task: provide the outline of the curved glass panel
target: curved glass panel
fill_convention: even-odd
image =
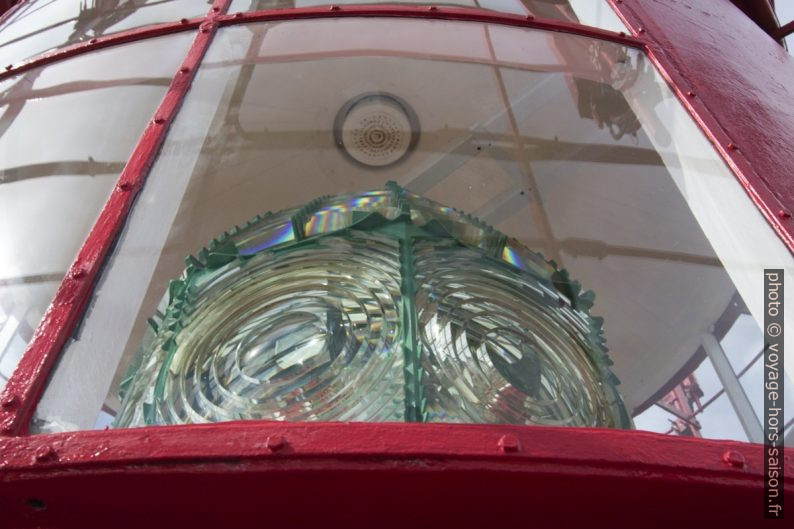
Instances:
[[[4,386],[16,365],[66,271],[109,195],[134,146],[168,87],[190,41],[188,35],[177,35],[112,48],[25,72],[0,83],[0,259],[0,386]],[[156,52],[160,60],[153,64],[146,56]]]
[[[425,0],[374,1],[356,0],[232,0],[228,9],[228,13],[259,10],[299,8],[332,5],[367,5],[378,4],[429,5],[476,8],[512,14],[527,15],[587,25],[617,32],[628,31],[606,0],[446,0],[438,2],[429,2]]]
[[[48,51],[107,35],[153,24],[177,21],[181,19],[202,16],[207,13],[212,2],[204,0],[138,0],[132,1],[104,0],[27,0],[0,24],[0,65],[14,64]]]
[[[615,386],[604,344],[600,318],[589,316],[594,293],[579,294],[563,271],[482,222],[411,193],[390,181],[385,189],[358,194],[318,198],[301,207],[260,218],[224,233],[188,260],[180,278],[172,281],[126,379],[121,384],[122,407],[116,426],[188,423],[246,419],[309,420],[499,422],[518,424],[598,426],[629,426],[629,421]],[[265,244],[250,245],[283,224],[292,234],[291,239],[264,237]],[[507,249],[519,259],[505,259]]]
[[[792,256],[640,50],[576,35],[478,23],[431,20],[334,18],[222,27],[209,50],[100,283],[79,335],[69,343],[39,406],[36,426],[44,431],[100,426],[122,409],[121,395],[155,327],[159,333],[170,302],[160,304],[171,283],[198,261],[225,266],[232,247],[249,262],[296,247],[310,253],[303,238],[327,238],[359,220],[362,209],[391,222],[405,212],[382,192],[391,180],[411,194],[411,223],[443,226],[448,237],[414,244],[414,260],[395,268],[393,250],[382,249],[384,278],[414,277],[414,290],[370,296],[394,304],[413,299],[416,328],[405,315],[375,317],[385,329],[394,324],[425,351],[418,358],[399,354],[404,370],[393,383],[402,388],[402,403],[425,402],[408,420],[524,422],[528,415],[569,424],[611,424],[594,398],[609,376],[582,368],[577,348],[556,337],[577,326],[586,344],[593,326],[601,328],[625,409],[642,427],[698,435],[722,436],[719,392],[730,378],[722,358],[754,359],[765,267],[792,270]],[[251,360],[256,377],[273,367],[264,351],[276,351],[275,341],[298,353],[280,368],[290,373],[334,371],[324,345],[356,334],[344,326],[341,313],[311,309],[257,328],[269,312],[220,310],[245,331],[240,352],[217,357]],[[551,266],[559,310],[574,299],[589,305],[587,315],[559,322],[551,290],[530,281]],[[298,402],[317,410],[316,400],[299,400],[305,380],[287,402],[295,414],[270,418],[312,420]],[[163,389],[171,376],[203,384],[202,371],[181,365],[162,372]],[[740,427],[732,437],[754,439],[758,418],[736,414]],[[188,420],[218,420],[227,416],[197,401]],[[191,365],[214,368],[219,381],[245,366],[196,362]],[[484,254],[500,262],[499,275],[474,264]],[[740,388],[756,371],[731,371]],[[364,303],[352,313],[370,333]],[[366,285],[367,273],[350,273],[350,284]],[[157,384],[150,384],[141,403],[153,403]],[[731,390],[730,406],[753,396]],[[337,244],[383,247],[360,238]],[[216,357],[196,345],[194,359]],[[410,379],[404,371],[418,366],[424,374]],[[184,335],[194,345],[213,336]],[[366,267],[362,259],[348,259],[345,266]],[[532,399],[540,386],[553,397]],[[183,385],[170,402],[185,402]],[[375,403],[360,385],[361,403]],[[342,194],[348,201],[324,202]],[[386,415],[357,416],[381,421]]]

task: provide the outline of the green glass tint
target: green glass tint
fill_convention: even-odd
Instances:
[[[589,316],[594,297],[552,264],[473,217],[408,192],[391,182],[385,190],[319,198],[302,207],[254,219],[221,235],[195,256],[188,257],[182,278],[172,282],[126,380],[122,381],[122,408],[116,426],[187,423],[241,419],[470,422],[625,427],[630,424],[612,374],[601,328],[603,319]]]

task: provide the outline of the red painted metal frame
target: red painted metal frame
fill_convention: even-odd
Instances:
[[[213,16],[213,22],[219,25],[227,25],[253,22],[316,18],[343,17],[384,17],[421,18],[483,22],[579,34],[641,48],[643,41],[628,35],[560,21],[468,8],[435,7],[431,10],[429,6],[393,5],[383,5],[325,6],[290,9],[277,9]],[[25,71],[98,49],[116,45],[197,28],[206,18],[192,18],[174,22],[141,27],[104,36],[50,51],[16,64],[6,65],[0,73],[0,81]]]
[[[476,21],[574,33],[644,48],[786,244],[794,250],[794,226],[786,214],[794,208],[794,190],[787,180],[794,167],[777,149],[794,145],[791,128],[794,116],[784,110],[780,116],[765,115],[757,124],[735,118],[735,110],[716,107],[724,101],[719,89],[703,80],[708,75],[740,74],[740,67],[721,69],[721,61],[710,70],[693,58],[695,37],[680,27],[680,42],[666,35],[654,20],[663,20],[664,9],[674,6],[679,17],[702,12],[681,0],[672,0],[665,6],[651,0],[614,1],[614,7],[634,32],[634,37],[566,23],[463,8],[400,6],[355,6],[312,8],[223,15],[227,1],[218,0],[207,18],[134,30],[66,48],[29,61],[0,78],[104,46],[187,29],[201,28],[186,60],[128,162],[116,187],[0,399],[0,467],[0,510],[18,525],[67,525],[75,512],[92,515],[80,525],[106,522],[100,515],[123,510],[138,522],[157,511],[159,523],[216,520],[249,522],[261,511],[263,493],[277,508],[268,512],[268,522],[311,518],[316,522],[319,511],[299,507],[294,497],[330,483],[323,501],[343,503],[321,514],[331,522],[346,520],[350,526],[372,525],[367,515],[379,515],[387,527],[418,520],[446,522],[462,517],[462,525],[491,522],[536,520],[545,525],[629,519],[659,505],[659,495],[680,500],[664,504],[668,516],[678,511],[711,526],[717,521],[759,520],[763,460],[761,447],[744,443],[676,438],[640,432],[485,425],[345,424],[252,422],[26,436],[28,425],[59,352],[81,318],[103,263],[123,224],[218,26],[258,21],[344,16],[391,16]],[[479,499],[512,502],[521,508],[483,507],[483,514],[460,508]],[[729,14],[758,54],[756,33]],[[411,506],[391,512],[391,496],[415,498]],[[183,509],[168,509],[170,501],[192,501],[190,515]],[[285,482],[306,487],[299,492],[279,489]],[[643,525],[667,524],[666,519],[643,519]],[[364,517],[339,518],[345,508]],[[147,500],[131,513],[131,498]],[[732,100],[747,102],[747,94],[736,91]],[[782,75],[794,78],[794,67],[790,62]],[[728,4],[721,0],[703,0],[722,9]],[[794,481],[784,480],[790,502]],[[45,511],[35,499],[40,497],[50,505]],[[758,90],[767,81],[756,73]],[[214,485],[215,497],[202,490]],[[704,32],[715,38],[713,27]],[[772,96],[777,84],[764,94]],[[792,477],[790,458],[785,462]]]
[[[137,28],[91,39],[87,41],[52,50],[16,64],[5,65],[0,73],[0,81],[4,80],[26,71],[99,49],[140,40],[196,29],[206,19],[202,18],[185,19],[176,22],[159,24]]]
[[[23,2],[18,2],[14,3],[14,0],[0,0],[0,23],[5,22],[6,18],[10,16],[21,6]]]
[[[575,34],[618,43],[629,46],[642,48],[643,40],[622,32],[618,33],[593,27],[558,20],[539,18],[532,15],[518,15],[465,7],[398,5],[382,4],[380,5],[352,5],[324,6],[289,9],[278,9],[236,13],[219,17],[219,24],[224,25],[259,22],[318,18],[385,17],[414,18],[489,23]]]
[[[219,26],[254,22],[335,17],[392,17],[471,21],[573,33],[632,46],[641,46],[641,41],[628,35],[570,23],[527,16],[505,14],[477,9],[397,5],[325,6],[308,8],[270,10],[224,15],[228,1],[217,0],[206,19],[196,19],[131,30],[54,51],[28,61],[0,75],[0,79],[59,60],[109,46],[197,27],[201,28],[184,64],[189,70],[176,76],[152,123],[145,131],[120,177],[116,188],[79,253],[0,398],[0,435],[25,435],[39,399],[61,350],[81,318],[105,259],[124,223],[131,206],[164,139],[166,131],[183,100],[198,65]]]
[[[740,181],[750,197],[789,249],[794,253],[794,186],[791,181],[794,170],[794,130],[794,111],[790,104],[794,97],[794,60],[735,6],[722,0],[700,0],[696,4],[683,0],[672,0],[662,3],[651,0],[609,0],[621,18],[636,36],[643,38],[645,52],[691,115]],[[678,24],[659,24],[670,19],[672,14]]]
[[[120,176],[118,182],[39,325],[26,351],[0,397],[0,435],[26,435],[36,406],[61,350],[79,321],[89,300],[102,266],[125,222],[128,214],[165,138],[168,128],[182,103],[198,67],[216,31],[218,14],[228,4],[228,0],[216,0],[207,18],[198,25],[200,29],[182,65],[150,123],[145,130]],[[106,45],[106,41],[64,49],[27,64],[31,67],[51,61],[56,57],[64,58]],[[153,34],[146,29],[108,37],[108,41],[121,42],[129,35]],[[153,31],[159,36],[166,29],[181,31],[186,24],[160,26]]]
[[[678,438],[642,432],[487,425],[248,422],[119,430],[110,433],[96,431],[0,440],[0,506],[5,522],[17,526],[107,526],[108,520],[131,527],[155,518],[158,526],[258,526],[263,523],[301,527],[319,522],[328,527],[386,527],[425,526],[494,527],[509,523],[517,527],[583,527],[664,526],[679,516],[702,527],[758,525],[761,513],[763,453],[759,447],[742,443]],[[794,501],[794,464],[787,458],[786,500]],[[647,510],[659,511],[662,507],[666,516],[648,517]]]

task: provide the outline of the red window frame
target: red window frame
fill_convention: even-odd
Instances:
[[[1,71],[0,80],[30,69],[104,47],[182,31],[195,31],[193,44],[126,165],[98,219],[79,252],[0,399],[0,496],[19,505],[41,496],[85,506],[85,500],[63,491],[64,483],[100,474],[86,483],[98,495],[109,498],[105,482],[134,493],[132,473],[148,483],[161,478],[187,491],[199,489],[183,476],[199,472],[215,475],[232,474],[246,484],[275,472],[333,475],[367,496],[352,476],[359,470],[370,471],[384,488],[392,490],[439,468],[464,477],[462,483],[474,476],[500,476],[505,486],[528,487],[543,499],[542,487],[582,480],[592,488],[590,497],[569,496],[579,507],[565,514],[567,521],[591,522],[590,513],[619,505],[622,494],[632,498],[645,491],[649,496],[612,514],[622,521],[663,500],[652,496],[664,490],[665,510],[712,522],[717,505],[733,521],[759,519],[763,464],[762,447],[746,443],[683,438],[633,431],[488,425],[281,423],[259,421],[28,436],[28,426],[63,346],[82,317],[101,269],[190,87],[194,74],[219,27],[249,22],[326,17],[405,17],[484,22],[573,33],[642,48],[723,158],[783,242],[794,252],[794,186],[790,185],[794,162],[785,152],[794,152],[794,113],[776,90],[776,83],[794,87],[794,62],[781,48],[782,59],[771,54],[776,43],[732,5],[718,0],[703,0],[697,11],[677,2],[608,0],[631,31],[631,35],[558,21],[468,8],[402,5],[331,6],[225,14],[230,0],[216,0],[206,16],[130,30],[52,51]],[[219,494],[228,501],[245,500],[247,493],[239,488]],[[794,469],[788,457],[787,497],[794,496]],[[513,498],[516,492],[485,490],[486,497]],[[751,92],[763,103],[741,112]],[[710,6],[722,17],[719,24],[705,18]],[[460,496],[438,491],[453,504],[460,504]],[[432,518],[434,501],[418,509]],[[491,514],[506,521],[513,511]],[[646,525],[667,523],[643,518]],[[398,524],[399,515],[385,525]],[[147,464],[147,472],[134,470]]]

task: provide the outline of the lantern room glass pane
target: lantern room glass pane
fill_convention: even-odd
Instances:
[[[231,26],[219,29],[100,281],[79,335],[68,344],[38,408],[34,426],[41,431],[92,428],[101,413],[115,415],[115,426],[253,419],[292,420],[394,420],[621,426],[665,396],[704,360],[707,333],[721,340],[742,313],[760,321],[764,267],[792,270],[792,257],[640,49],[570,34],[479,23],[413,19],[335,18]]]
[[[153,24],[178,21],[182,18],[202,17],[209,9],[212,1],[200,0],[146,0],[130,2],[95,0],[27,0],[0,23],[0,65],[14,64],[51,50],[86,41],[91,39]]]
[[[176,35],[111,48],[28,71],[0,82],[0,263],[0,387],[5,385],[62,279],[110,193],[134,146],[168,87],[190,41],[189,35]],[[158,61],[152,62],[148,56],[157,52]]]
[[[228,13],[260,10],[300,8],[337,5],[369,5],[378,4],[429,5],[476,8],[511,14],[528,15],[567,22],[577,23],[617,32],[628,31],[606,0],[457,0],[437,2],[428,2],[424,0],[405,0],[394,2],[386,1],[348,0],[335,1],[331,0],[232,0],[228,9]]]

